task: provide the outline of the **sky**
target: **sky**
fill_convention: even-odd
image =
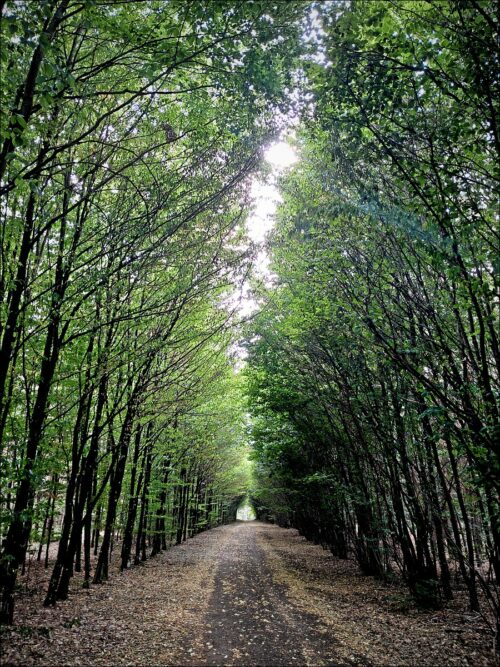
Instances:
[[[258,247],[254,264],[254,269],[256,276],[265,280],[270,278],[269,265],[269,258],[265,246],[267,236],[274,226],[276,210],[281,199],[278,183],[278,179],[283,172],[291,167],[299,160],[295,148],[282,139],[269,145],[264,152],[264,159],[270,168],[265,178],[256,174],[251,183],[251,195],[253,203],[246,224],[249,239]],[[238,297],[238,310],[241,317],[247,317],[257,309],[257,305],[251,294],[249,285],[245,283]]]

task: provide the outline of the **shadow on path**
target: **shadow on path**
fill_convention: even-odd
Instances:
[[[286,596],[284,587],[274,581],[264,552],[257,542],[257,535],[268,527],[264,523],[235,523],[215,575],[215,586],[206,620],[207,626],[205,644],[207,648],[206,665],[272,665],[281,666],[311,664],[340,664],[329,652],[333,640],[318,618],[297,609]]]

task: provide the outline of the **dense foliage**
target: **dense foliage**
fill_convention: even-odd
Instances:
[[[421,605],[438,606],[464,586],[472,611],[499,610],[497,581],[500,575],[499,282],[498,190],[500,141],[498,123],[498,23],[490,0],[333,0],[326,2],[136,0],[7,0],[1,7],[0,96],[0,456],[1,622],[12,623],[17,579],[29,551],[52,567],[46,605],[67,597],[74,571],[82,571],[85,587],[109,578],[111,553],[124,569],[206,528],[234,519],[242,498],[251,498],[260,517],[267,515],[329,548],[337,558],[355,557],[364,573],[388,579],[400,575]],[[282,179],[283,202],[269,244],[273,275],[257,289],[261,308],[249,327],[246,373],[235,372],[234,350],[240,331],[232,293],[249,279],[254,249],[244,234],[252,181],[263,149],[287,124],[295,126],[299,164]],[[252,444],[256,478],[247,458]],[[49,545],[57,546],[57,559],[49,559]]]
[[[386,578],[399,571],[412,594],[424,605],[435,605],[452,596],[455,573],[467,587],[471,610],[499,609],[496,582],[500,576],[499,343],[498,129],[497,125],[498,77],[497,25],[492,2],[357,2],[320,5],[322,58],[307,64],[310,90],[314,92],[314,108],[299,136],[300,164],[283,181],[284,200],[272,241],[274,286],[262,294],[263,307],[253,331],[248,376],[262,501],[283,524],[294,526],[344,559],[353,553],[366,573]]]
[[[246,274],[251,255],[242,227],[250,174],[256,166],[260,148],[277,129],[287,104],[280,101],[294,73],[294,5],[260,2],[237,4],[152,0],[148,2],[100,2],[96,0],[49,0],[2,3],[2,77],[0,135],[1,254],[0,287],[1,352],[0,357],[0,436],[2,444],[1,555],[2,622],[12,622],[15,582],[30,544],[39,545],[38,556],[55,539],[59,550],[45,604],[66,597],[74,569],[84,568],[86,584],[107,578],[113,540],[120,537],[122,568],[201,529],[232,518],[248,484],[239,393],[229,353],[234,315],[221,304]],[[91,574],[92,548],[99,560]],[[280,22],[286,12],[286,31]]]

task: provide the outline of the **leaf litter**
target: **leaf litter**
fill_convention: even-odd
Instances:
[[[70,598],[53,608],[43,608],[42,601],[48,573],[40,564],[33,565],[21,581],[25,588],[17,601],[15,626],[3,630],[1,665],[178,665],[398,665],[489,667],[496,664],[486,621],[467,612],[465,595],[460,595],[442,611],[421,611],[406,597],[403,586],[388,585],[360,573],[354,562],[334,559],[329,552],[307,541],[294,530],[256,522],[237,523],[207,531],[123,573],[118,572],[116,554],[112,578],[102,585],[81,589],[81,574],[74,575]]]

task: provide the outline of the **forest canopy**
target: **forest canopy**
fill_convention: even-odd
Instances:
[[[0,258],[1,623],[13,622],[17,578],[30,552],[52,567],[45,605],[67,598],[73,573],[83,571],[85,587],[109,578],[111,553],[124,570],[207,528],[235,519],[241,501],[249,497],[259,516],[296,529],[340,558],[355,558],[363,572],[386,580],[400,577],[421,606],[438,607],[453,597],[457,581],[467,589],[470,610],[498,614],[500,565],[499,351],[498,116],[498,23],[493,1],[372,0],[308,2],[183,0],[46,0],[38,3],[9,0],[1,5],[0,96]],[[265,247],[270,270],[257,270],[258,248],[248,236],[252,183],[270,170],[263,159],[266,147],[285,136],[293,147],[298,161],[279,178],[281,202]],[[250,287],[258,310],[244,318],[235,294]],[[48,548],[55,542],[58,556],[50,561]]]

